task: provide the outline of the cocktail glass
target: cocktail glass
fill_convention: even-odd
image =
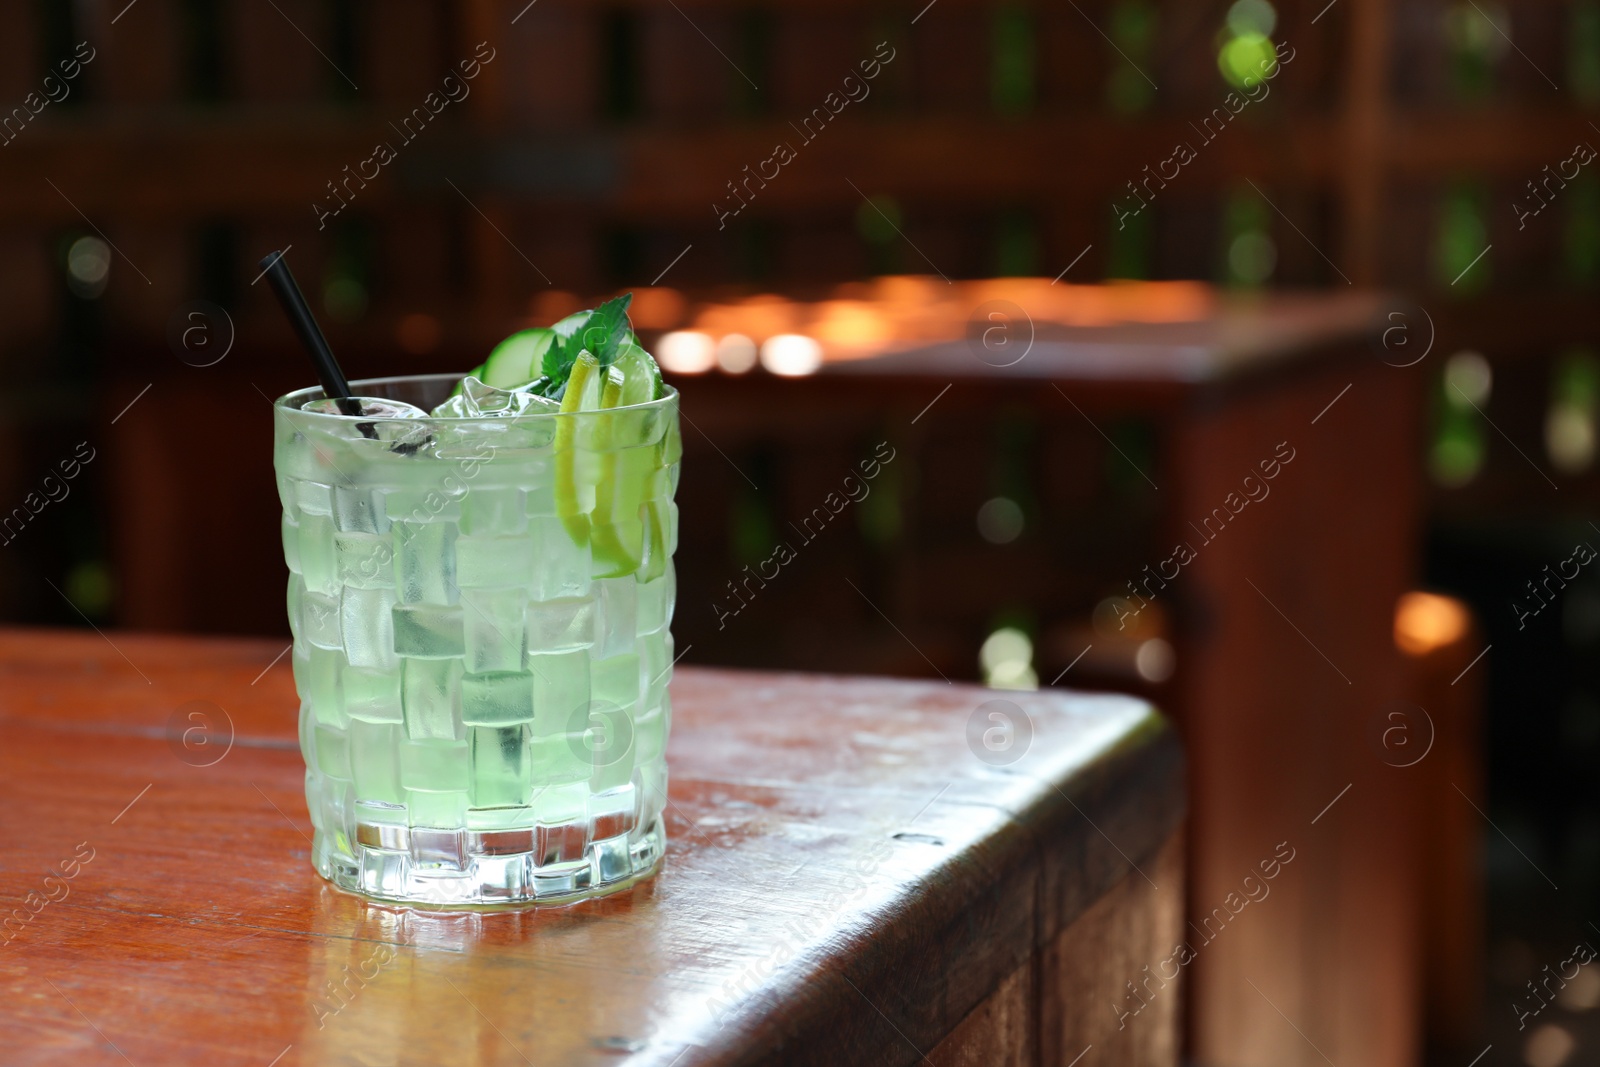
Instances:
[[[616,890],[652,873],[662,857],[674,598],[675,494],[681,450],[676,393],[628,408],[477,419],[367,418],[335,414],[318,387],[292,392],[275,403],[275,469],[284,511],[282,526],[307,802],[315,829],[312,862],[336,886],[377,898],[432,904],[565,902]],[[444,375],[356,381],[353,393],[433,408],[458,380]]]

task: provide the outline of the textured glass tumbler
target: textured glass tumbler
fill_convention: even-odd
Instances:
[[[662,855],[673,641],[668,629],[675,601],[676,488],[681,450],[676,392],[648,404],[600,411],[481,419],[364,419],[302,408],[324,395],[313,387],[275,402],[275,470],[284,511],[282,525],[307,802],[315,829],[312,861],[322,875],[341,888],[388,900],[435,904],[562,902],[613,891],[653,872]],[[428,410],[447,396],[455,376],[431,376],[354,382],[356,395],[403,401]]]

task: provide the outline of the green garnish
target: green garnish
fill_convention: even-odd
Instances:
[[[623,344],[633,338],[626,312],[633,296],[630,292],[604,303],[597,308],[569,316],[552,326],[554,340],[544,352],[541,368],[543,375],[552,383],[551,388],[564,387],[580,352],[588,351],[595,356],[601,369],[608,367],[615,359]]]
[[[458,385],[454,397],[434,410],[439,417],[477,417],[502,413],[559,412],[553,440],[554,492],[558,515],[575,544],[589,547],[593,577],[606,578],[638,573],[647,581],[665,573],[671,518],[652,479],[663,466],[662,456],[679,448],[674,418],[666,436],[649,445],[628,446],[626,438],[644,425],[626,411],[667,395],[659,367],[633,334],[627,315],[631,292],[565,318],[550,327],[522,330],[498,344],[485,362]]]
[[[535,328],[521,331],[500,342],[492,351],[477,376],[487,384],[500,388],[512,388],[528,382],[540,372],[546,354],[556,339],[554,331],[549,328]]]
[[[538,327],[520,331],[496,345],[485,362],[468,373],[493,387],[529,392],[558,401],[563,398],[573,367],[582,351],[593,353],[601,370],[610,366],[623,352],[638,345],[626,314],[633,295],[628,292],[595,308],[575,313],[548,327]],[[452,395],[459,394],[462,386],[458,383]]]

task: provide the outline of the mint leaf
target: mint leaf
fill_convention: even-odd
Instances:
[[[554,388],[564,385],[580,352],[586,349],[596,356],[602,368],[614,361],[622,344],[632,336],[626,311],[633,294],[628,293],[606,302],[596,309],[571,315],[557,323],[551,328],[555,336],[544,354],[541,369]]]
[[[593,314],[593,310],[574,313],[551,326],[554,336],[551,344],[542,357],[541,369],[544,377],[554,384],[564,383],[570,374],[572,366],[580,349],[572,344],[573,336],[586,325]]]
[[[581,348],[590,351],[598,358],[601,369],[609,366],[614,360],[623,342],[632,335],[626,311],[632,300],[632,293],[627,293],[603,304],[592,312],[589,321],[573,340],[581,342]]]

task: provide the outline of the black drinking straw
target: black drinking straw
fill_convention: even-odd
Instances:
[[[285,261],[283,251],[273,251],[261,261],[260,265],[301,342],[307,350],[326,395],[336,399],[345,415],[361,415],[360,404],[352,398],[349,385]]]

